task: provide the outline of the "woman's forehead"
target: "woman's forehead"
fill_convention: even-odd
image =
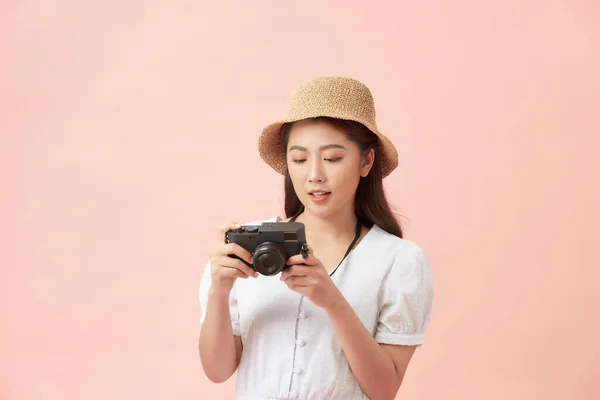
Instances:
[[[289,144],[302,142],[319,145],[332,144],[338,144],[342,145],[347,144],[349,140],[344,132],[338,128],[325,122],[317,121],[300,121],[295,123],[294,123],[290,131]]]

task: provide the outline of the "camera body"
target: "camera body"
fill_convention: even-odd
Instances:
[[[308,255],[308,247],[306,243],[305,230],[304,224],[296,222],[265,222],[259,225],[244,225],[240,228],[228,231],[225,239],[226,243],[236,243],[253,255],[253,263],[249,264],[243,260],[242,261],[260,274],[267,276],[272,276],[277,274],[287,268],[286,260],[293,255],[302,254],[305,259]],[[230,257],[241,259],[235,255],[230,255]]]

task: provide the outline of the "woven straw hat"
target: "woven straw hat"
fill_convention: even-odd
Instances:
[[[286,169],[286,151],[282,142],[281,128],[284,124],[310,118],[325,117],[356,121],[364,125],[379,138],[382,158],[381,162],[383,178],[388,175],[398,166],[398,154],[392,142],[377,129],[376,116],[373,98],[369,89],[362,83],[354,79],[346,77],[317,77],[301,83],[294,91],[287,108],[287,113],[283,119],[268,125],[264,128],[259,138],[259,153],[263,160],[276,171],[284,176]]]

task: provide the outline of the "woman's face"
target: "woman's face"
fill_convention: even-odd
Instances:
[[[370,150],[366,157],[362,157],[358,145],[347,137],[344,132],[333,126],[324,122],[310,121],[300,121],[293,124],[289,136],[287,148],[287,166],[296,193],[306,210],[315,215],[325,218],[354,209],[354,197],[360,178],[367,175],[373,163],[374,151]]]

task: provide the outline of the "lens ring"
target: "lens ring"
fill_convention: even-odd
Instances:
[[[267,276],[275,275],[282,271],[285,265],[286,259],[286,254],[282,247],[278,243],[272,242],[264,242],[256,248],[253,257],[253,265],[255,270],[261,274]]]

